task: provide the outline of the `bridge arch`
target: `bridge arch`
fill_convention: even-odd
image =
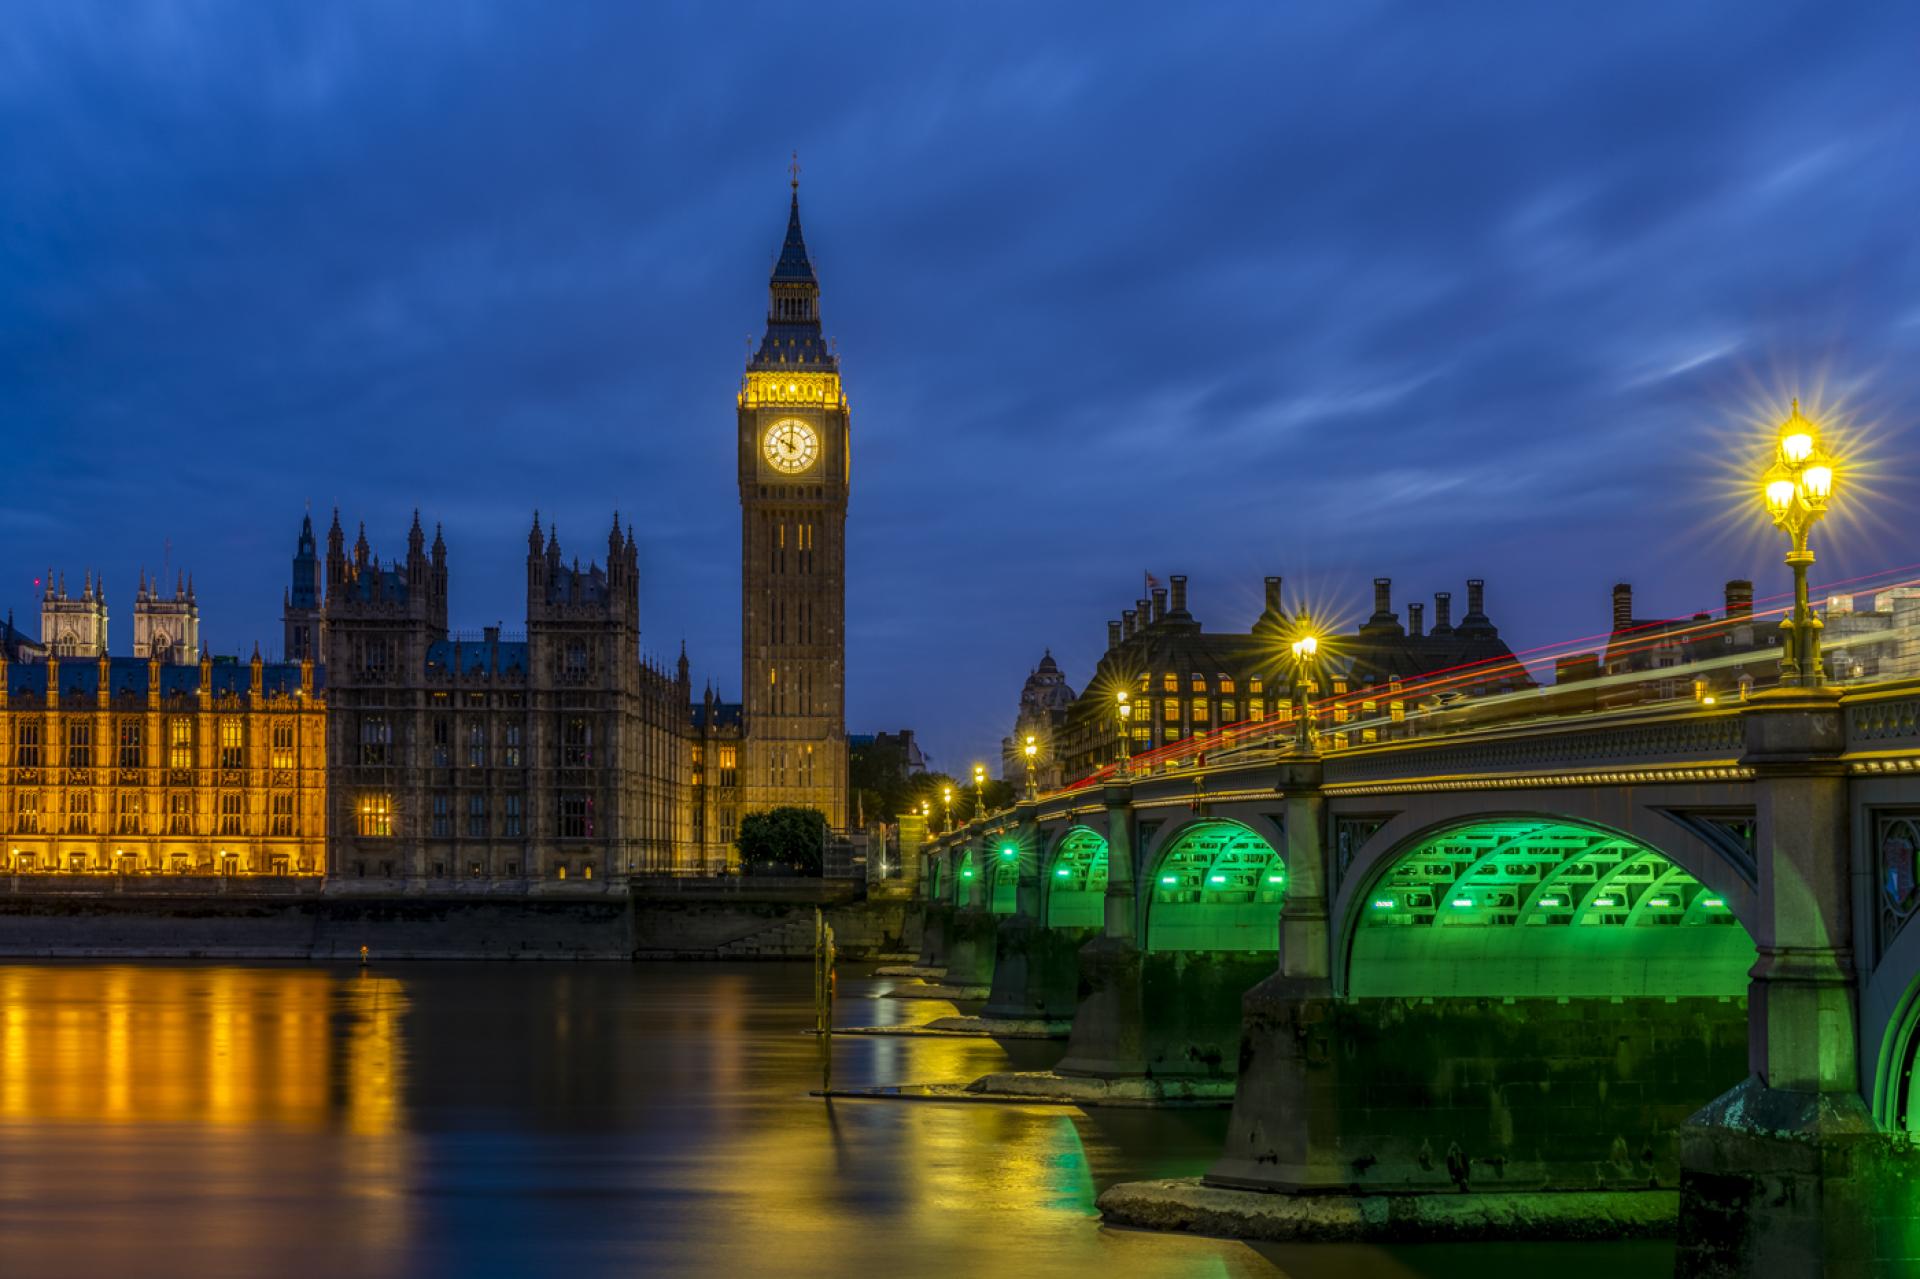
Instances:
[[[1075,824],[1062,833],[1041,865],[1042,911],[1046,927],[1058,929],[1098,929],[1104,927],[1109,847],[1106,838],[1087,826]]]
[[[951,877],[952,897],[953,902],[956,906],[965,907],[970,899],[971,885],[976,873],[974,850],[970,847],[964,847],[956,854],[954,871]]]
[[[1018,841],[1010,832],[992,840],[992,850],[988,857],[987,882],[983,896],[989,912],[995,915],[1011,915],[1017,912],[1019,869],[1020,859]]]
[[[941,896],[942,880],[941,872],[946,859],[945,853],[937,853],[926,858],[926,868],[927,882],[924,895],[931,901],[939,901]]]
[[[1730,897],[1642,839],[1601,826],[1543,814],[1462,818],[1423,831],[1376,859],[1348,902],[1342,961],[1344,990],[1355,997],[1537,997],[1744,996],[1756,951]]]
[[[1272,841],[1246,823],[1222,818],[1199,818],[1164,834],[1141,893],[1145,905],[1144,938],[1146,951],[1272,952],[1278,950],[1278,920],[1286,889],[1286,868]]]

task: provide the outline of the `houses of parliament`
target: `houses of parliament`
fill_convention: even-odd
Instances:
[[[344,890],[461,884],[493,892],[607,889],[636,874],[725,869],[742,815],[787,804],[818,808],[835,831],[847,825],[844,632],[845,522],[850,483],[849,414],[836,357],[822,335],[817,281],[802,237],[796,173],[786,233],[770,281],[765,336],[744,370],[735,405],[742,532],[742,701],[694,695],[685,648],[671,666],[642,657],[638,544],[616,514],[584,563],[535,512],[527,535],[525,633],[449,629],[450,552],[437,525],[430,541],[417,511],[403,550],[383,559],[360,526],[350,547],[337,510],[322,554],[310,516],[301,524],[284,599],[283,661],[212,656],[199,643],[200,611],[191,579],[139,581],[130,654],[112,652],[107,584],[87,573],[76,592],[50,571],[42,586],[38,638],[0,622],[0,824],[8,873],[322,876]]]

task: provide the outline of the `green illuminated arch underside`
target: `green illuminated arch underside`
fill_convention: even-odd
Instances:
[[[1364,897],[1350,955],[1349,988],[1353,995],[1429,996],[1610,995],[1743,995],[1756,951],[1722,896],[1654,849],[1615,833],[1557,821],[1508,819],[1476,822],[1430,836],[1395,859]]]
[[[1104,925],[1104,902],[1108,879],[1108,843],[1101,835],[1085,827],[1074,827],[1062,840],[1047,871],[1047,927],[1099,929]]]
[[[1185,951],[1271,952],[1278,949],[1278,916],[1285,897],[1285,866],[1270,845],[1253,830],[1232,821],[1199,822],[1181,833],[1163,855],[1148,887],[1147,950],[1156,952]]]
[[[952,884],[955,904],[965,907],[971,898],[971,885],[976,873],[974,856],[971,848],[962,852]]]

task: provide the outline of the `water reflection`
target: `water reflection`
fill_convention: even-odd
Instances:
[[[362,969],[74,965],[0,966],[0,1272],[8,1277],[110,1274],[377,1278],[406,1275],[1007,1274],[1391,1276],[1464,1273],[1523,1256],[1496,1250],[1255,1249],[1237,1243],[1101,1229],[1091,1207],[1099,1189],[1119,1179],[1199,1173],[1221,1145],[1225,1115],[815,1100],[821,1049],[808,1035],[808,975],[802,966],[447,965]],[[951,1039],[839,1038],[830,1047],[838,1084],[948,1080],[1051,1063],[1060,1045]],[[952,1012],[946,1004],[881,998],[887,985],[849,975],[837,1018],[842,1025],[918,1020]],[[1566,1278],[1659,1269],[1659,1256],[1613,1249],[1529,1254]]]

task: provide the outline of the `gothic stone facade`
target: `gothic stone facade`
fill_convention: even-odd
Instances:
[[[416,516],[405,559],[383,567],[361,535],[349,559],[337,517],[330,532],[321,634],[330,678],[329,754],[332,761],[332,874],[346,886],[361,882],[519,891],[535,884],[618,887],[631,874],[675,869],[692,836],[686,802],[688,683],[684,659],[676,675],[643,662],[639,653],[637,548],[615,519],[604,565],[564,561],[556,530],[543,533],[536,515],[527,547],[527,638],[507,641],[491,628],[475,639],[451,638],[446,627],[447,559],[439,533],[429,554]]]
[[[313,664],[215,662],[203,653],[196,665],[164,664],[156,652],[144,659],[111,657],[102,652],[92,658],[62,660],[57,653],[31,664],[9,663],[0,652],[0,759],[5,765],[0,810],[9,873],[319,876],[325,869],[327,779],[324,704]]]

